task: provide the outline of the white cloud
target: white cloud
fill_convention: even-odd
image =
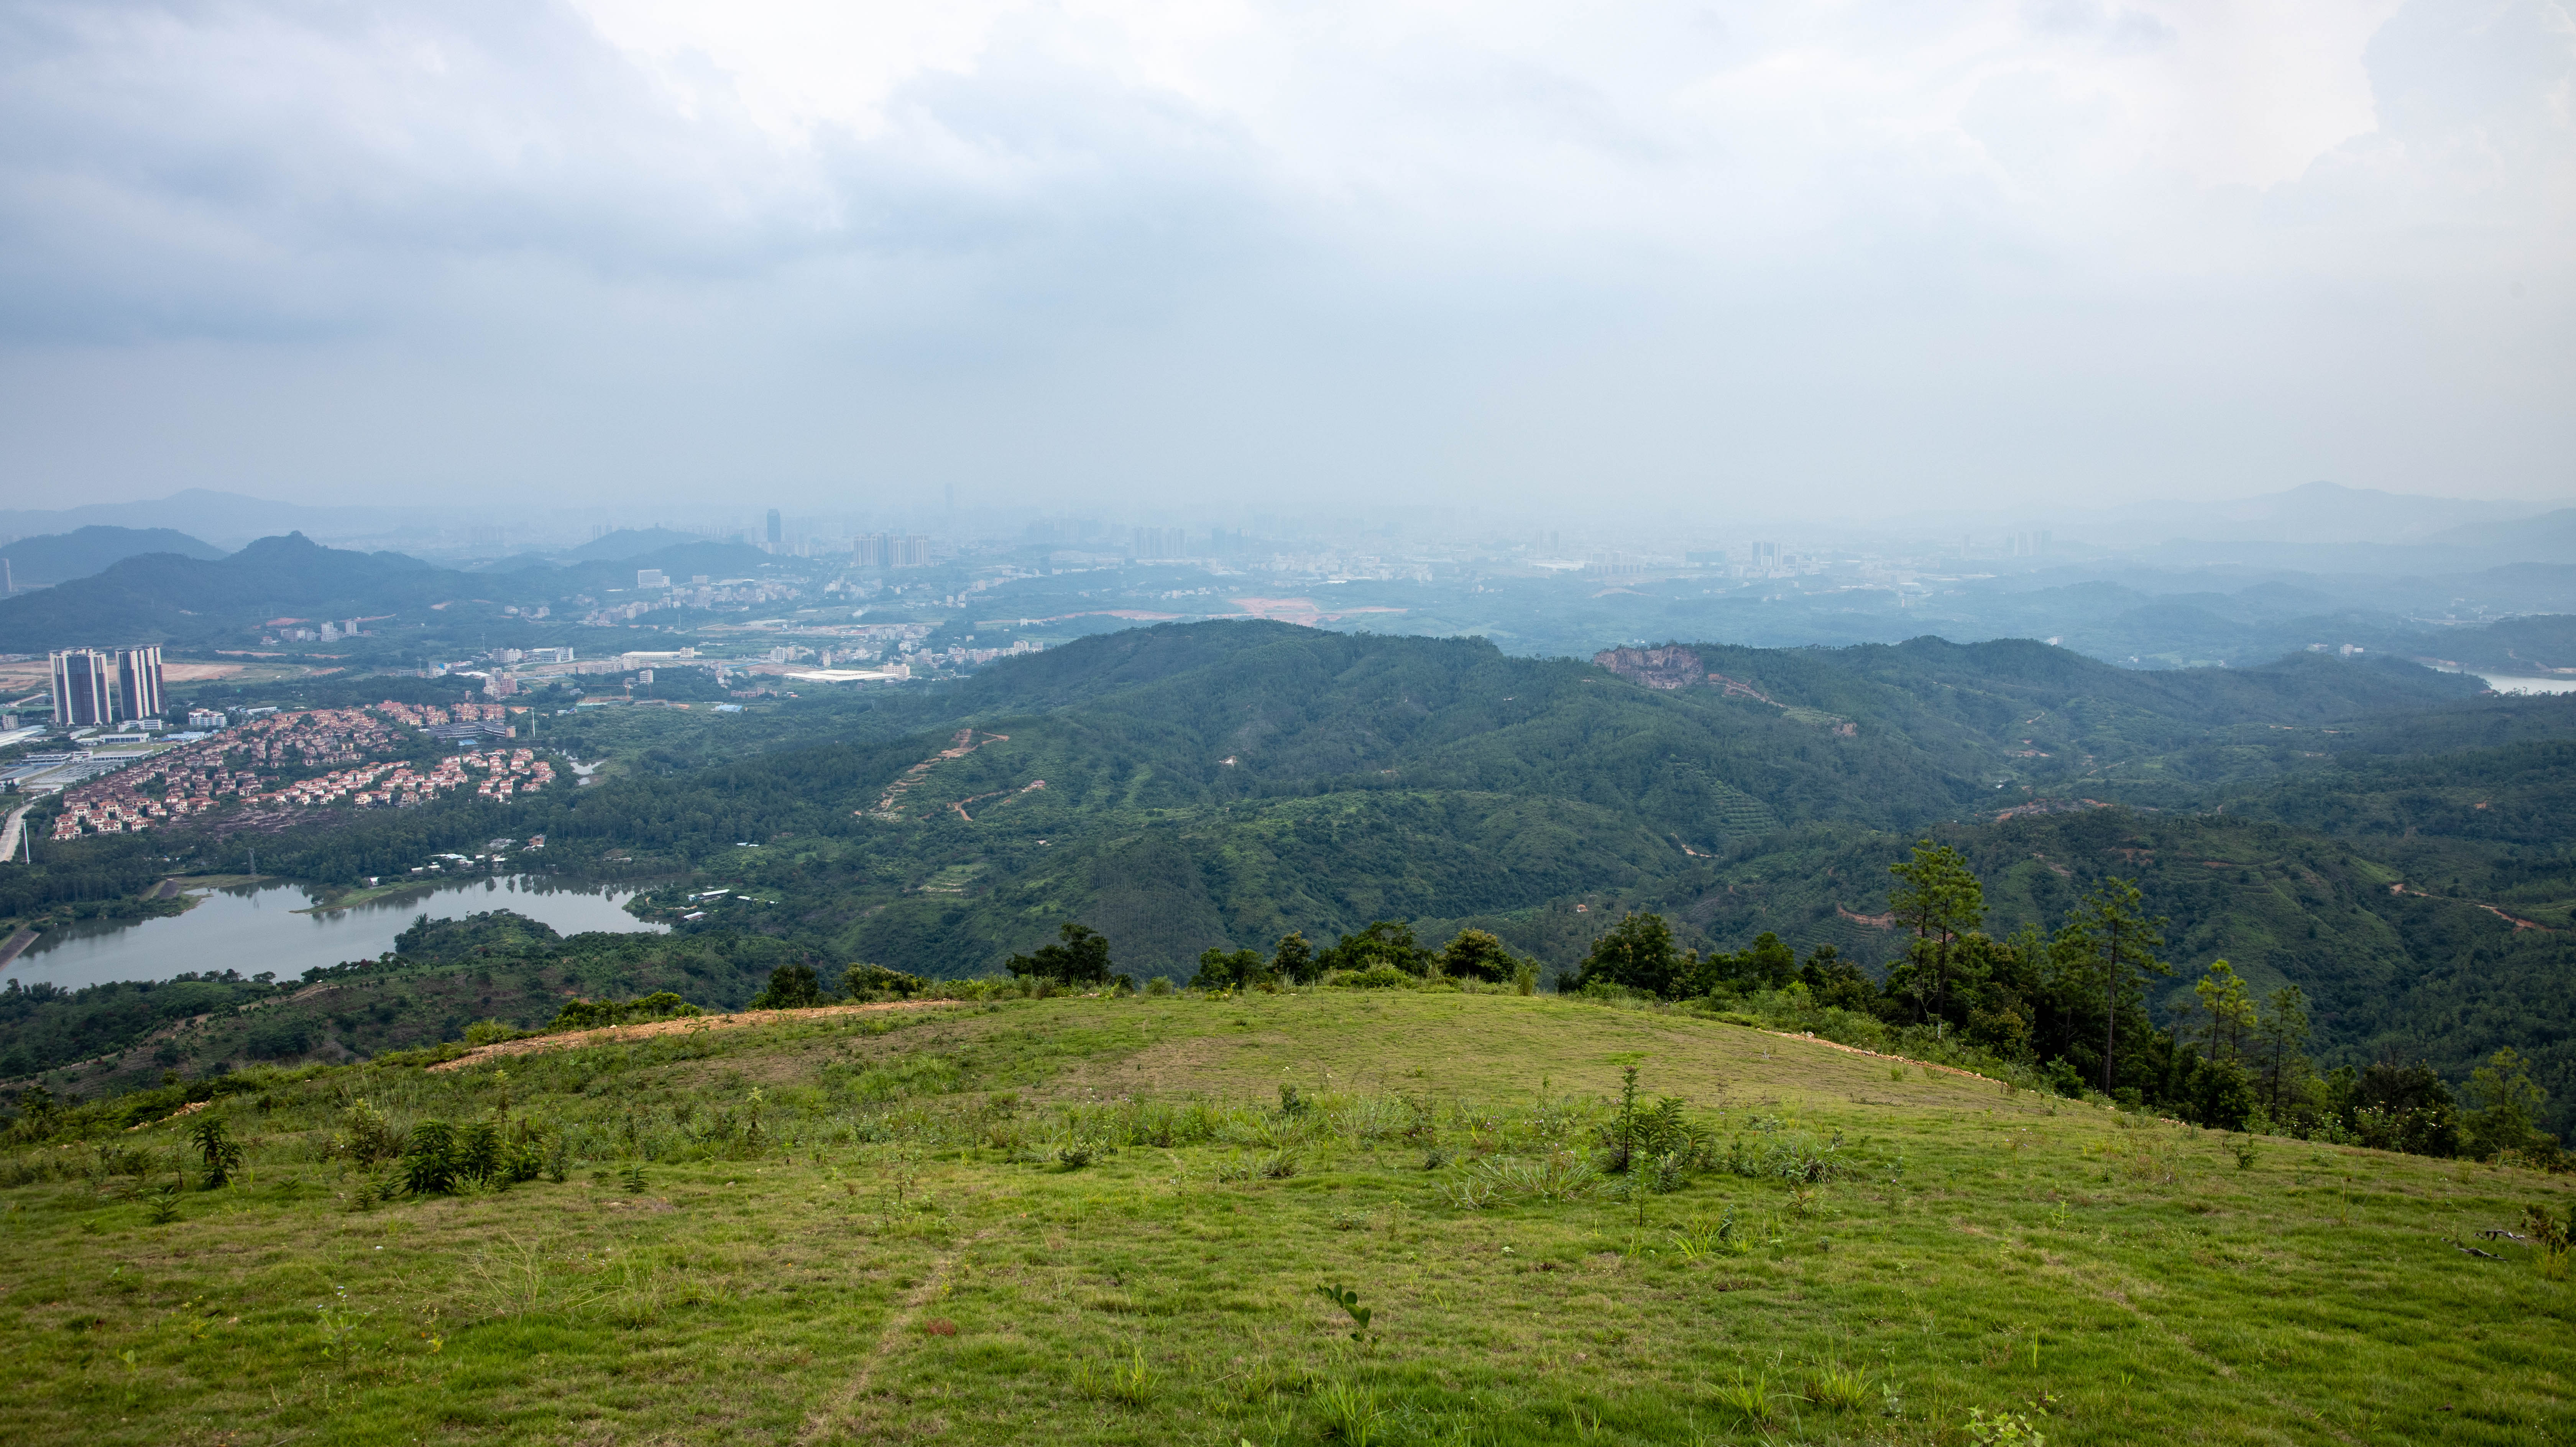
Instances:
[[[2216,492],[2306,480],[2524,494],[2564,490],[2576,283],[2576,31],[2562,5],[2513,0],[2244,4],[2103,0],[1711,5],[970,3],[936,6],[639,0],[334,7],[308,0],[20,1],[0,20],[0,400],[18,486],[475,481],[537,456],[568,486],[690,487],[729,468],[819,490],[877,469],[1035,494],[1056,486],[1482,489],[1648,500],[1797,481],[1893,502],[1925,488]],[[155,421],[111,437],[78,425],[110,400]],[[372,427],[304,425],[315,397]]]

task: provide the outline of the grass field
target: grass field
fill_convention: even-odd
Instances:
[[[0,1436],[13,1443],[804,1442],[1978,1442],[1971,1415],[2019,1414],[2049,1442],[2524,1442],[2567,1440],[2576,1284],[2546,1277],[2528,1247],[2476,1236],[2571,1195],[2563,1178],[2273,1139],[2253,1143],[1676,1013],[1499,994],[1309,992],[1274,996],[1024,1000],[806,1020],[529,1054],[440,1073],[383,1063],[290,1078],[212,1106],[249,1149],[232,1185],[156,1196],[188,1154],[191,1119],[13,1150],[0,1164]],[[393,1122],[526,1120],[561,1179],[367,1202],[397,1171],[333,1148],[360,1098]],[[1683,1096],[1704,1162],[1652,1191],[1590,1167],[1631,1064],[1647,1097]]]

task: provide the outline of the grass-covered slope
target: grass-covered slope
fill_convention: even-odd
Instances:
[[[1007,1002],[598,1043],[440,1071],[389,1063],[263,1081],[178,1122],[17,1148],[0,1159],[0,1350],[11,1364],[13,1442],[98,1444],[237,1441],[1076,1442],[1967,1442],[1972,1414],[2024,1416],[2051,1441],[2518,1443],[2568,1434],[2576,1286],[2544,1276],[2529,1247],[2478,1235],[2570,1203],[2565,1179],[2270,1139],[2249,1143],[1688,1016],[1506,995],[1309,995]],[[360,1100],[418,1141],[423,1121],[501,1121],[552,1168],[508,1190],[373,1201],[402,1167],[359,1164]],[[1702,1165],[1644,1192],[1598,1170],[1624,1065],[1703,1133]],[[209,1115],[249,1149],[231,1185],[156,1200]],[[1366,1327],[1317,1288],[1352,1292]]]

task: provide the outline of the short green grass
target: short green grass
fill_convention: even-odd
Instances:
[[[2546,1279],[2524,1247],[2476,1236],[2571,1195],[2561,1179],[2281,1140],[2255,1141],[2248,1166],[2226,1137],[2031,1094],[1671,1012],[1502,995],[1299,993],[1271,997],[1024,1000],[591,1046],[444,1072],[357,1066],[218,1106],[251,1150],[236,1185],[180,1195],[176,1222],[149,1224],[186,1125],[16,1149],[0,1165],[0,1420],[11,1443],[402,1442],[1970,1442],[1970,1415],[2021,1414],[2051,1442],[2556,1442],[2570,1436],[2571,1283]],[[570,1180],[361,1207],[359,1172],[329,1147],[349,1102],[364,1097],[399,1123],[503,1111],[562,1132]],[[1840,1175],[1821,1184],[1710,1171],[1668,1193],[1632,1195],[1581,1167],[1630,1064],[1742,1161],[1832,1158]],[[1328,1283],[1357,1293],[1368,1326],[1321,1292]]]

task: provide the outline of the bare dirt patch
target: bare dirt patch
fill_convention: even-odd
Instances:
[[[700,1031],[879,1012],[927,1008],[952,1002],[944,1001],[901,1001],[781,1010],[744,1011],[732,1014],[695,1016],[526,1038],[479,1047],[454,1059],[427,1067],[432,1072],[454,1071],[491,1059]]]

